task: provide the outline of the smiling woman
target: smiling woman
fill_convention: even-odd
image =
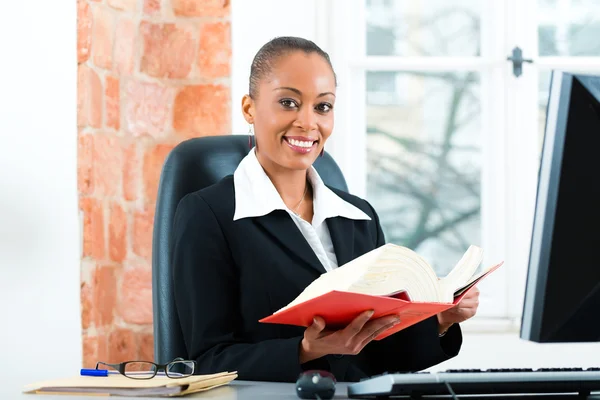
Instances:
[[[309,328],[258,323],[260,319],[280,309],[295,298],[321,275],[386,243],[377,214],[367,201],[324,184],[313,165],[333,131],[336,77],[328,55],[311,41],[293,37],[272,39],[259,50],[252,63],[249,92],[242,100],[242,113],[249,124],[254,125],[256,144],[241,162],[234,174],[209,187],[188,195],[181,200],[175,215],[172,258],[176,304],[188,354],[184,356],[197,362],[197,374],[236,370],[242,380],[294,381],[303,370],[320,369],[332,371],[338,381],[353,381],[387,371],[410,371],[424,369],[455,356],[460,349],[462,338],[459,323],[473,316],[477,308],[477,290],[454,308],[379,341],[372,340],[399,321],[394,314],[372,320],[370,310],[366,310],[345,328],[335,331],[327,330],[321,317],[316,318]]]
[[[318,154],[322,152],[326,142],[333,130],[333,107],[335,100],[335,75],[328,59],[306,46],[297,45],[298,51],[283,53],[276,57],[271,57],[269,68],[264,67],[265,62],[261,62],[260,52],[251,69],[250,93],[242,98],[242,111],[247,122],[254,125],[257,151],[256,156],[277,189],[285,204],[290,208],[297,203],[309,185],[306,179],[306,171],[314,162]],[[312,220],[312,196],[308,197],[299,213],[305,216],[307,221]],[[287,40],[291,43],[302,43],[291,39]],[[264,51],[267,55],[272,50],[268,48]],[[256,87],[252,82],[260,82]],[[276,42],[270,46],[275,47]]]

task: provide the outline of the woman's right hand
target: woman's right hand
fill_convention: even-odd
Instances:
[[[378,318],[370,321],[373,311],[365,311],[358,316],[348,325],[344,329],[333,331],[325,329],[325,321],[320,317],[315,317],[312,325],[306,329],[301,343],[300,354],[300,364],[304,363],[321,357],[330,354],[356,355],[371,341],[376,338],[379,334],[399,323],[399,317],[395,315],[390,315]]]

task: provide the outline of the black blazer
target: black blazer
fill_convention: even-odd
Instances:
[[[197,373],[204,374],[237,370],[241,380],[284,381],[293,382],[303,370],[317,368],[330,370],[338,381],[352,381],[389,371],[415,371],[427,368],[455,356],[463,343],[460,328],[456,324],[440,339],[437,333],[437,319],[433,317],[382,340],[370,342],[357,356],[329,355],[302,365],[299,361],[299,347],[305,330],[301,327],[259,323],[258,320],[271,314],[291,302],[307,286],[325,271],[317,257],[287,212],[278,209],[265,216],[233,221],[235,202],[233,179],[231,175],[216,184],[185,196],[178,205],[173,230],[172,262],[176,306],[189,358],[198,361]],[[378,217],[368,201],[330,187],[341,198],[357,207],[370,216],[371,220],[352,220],[341,217],[326,219],[339,266],[385,243]]]

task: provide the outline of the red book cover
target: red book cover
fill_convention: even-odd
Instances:
[[[392,296],[378,296],[342,291],[331,291],[325,294],[273,314],[260,320],[261,323],[271,323],[293,325],[307,327],[311,325],[314,317],[319,316],[325,320],[328,329],[340,329],[346,326],[363,311],[370,310],[375,310],[372,319],[382,317],[387,315],[396,314],[400,316],[399,324],[381,333],[375,340],[379,340],[448,309],[457,304],[481,280],[501,265],[501,263],[490,269],[475,280],[471,286],[454,299],[453,303],[416,302],[410,301],[405,292]]]

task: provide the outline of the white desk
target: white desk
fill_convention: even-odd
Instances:
[[[225,386],[210,390],[206,392],[180,397],[180,399],[202,399],[225,400],[248,400],[271,399],[299,400],[295,393],[295,386],[291,383],[283,383],[261,382],[239,381],[236,380]],[[81,396],[69,395],[65,396],[49,395],[39,395],[25,394],[21,393],[19,388],[6,391],[6,387],[2,393],[2,399],[27,400],[89,400],[95,398],[94,396]],[[458,395],[460,399],[511,399],[528,398],[537,400],[546,399],[582,399],[575,396],[546,396],[524,397],[506,396],[492,397],[488,396],[484,397],[467,397]],[[347,388],[348,384],[339,382],[336,386],[336,392],[335,399],[347,399]],[[117,400],[121,399],[126,400],[155,399],[161,399],[158,397],[147,398],[133,397],[115,397],[110,398]],[[588,400],[600,400],[600,394],[588,397]],[[448,396],[438,397],[438,399],[451,399]],[[426,397],[425,399],[432,399],[435,397]]]
[[[204,392],[176,398],[183,399],[202,399],[225,400],[246,400],[273,399],[296,400],[300,399],[295,395],[295,385],[291,383],[284,383],[262,382],[240,381],[235,380],[226,386],[217,388]],[[18,400],[89,400],[97,397],[94,396],[60,395],[54,395],[46,394],[42,395],[26,394],[20,392],[20,388],[15,388],[15,390],[3,392],[2,398]],[[339,382],[336,386],[336,394],[335,399],[345,399],[347,395],[347,384]],[[114,396],[109,398],[117,400],[121,399],[126,400],[139,400],[144,398],[136,397],[118,397]],[[158,396],[147,399],[160,399]]]

